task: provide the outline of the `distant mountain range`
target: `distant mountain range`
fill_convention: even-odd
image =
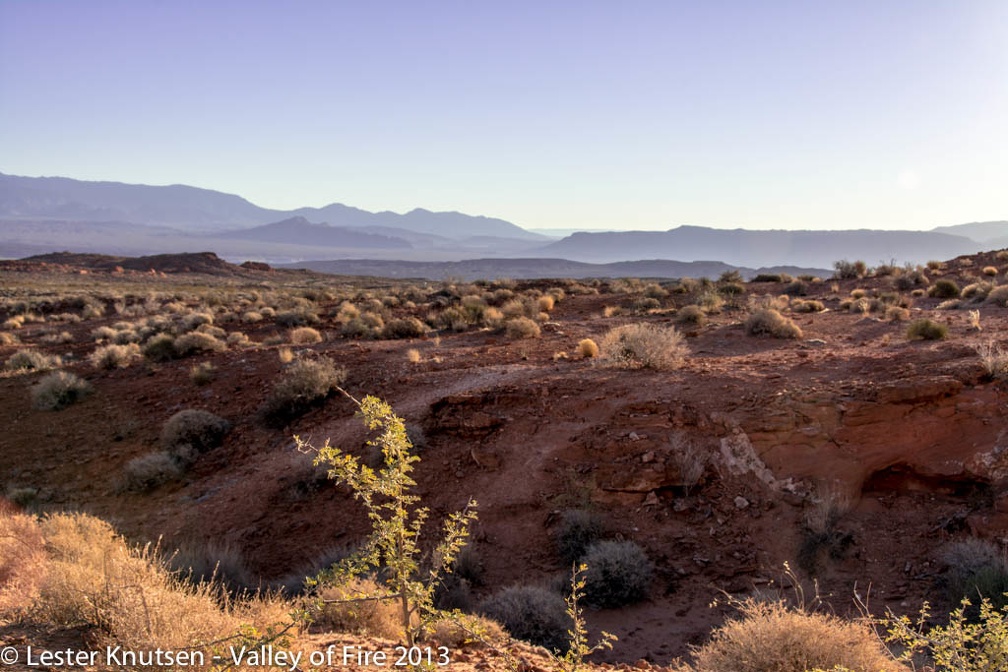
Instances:
[[[665,231],[576,232],[564,237],[541,235],[500,219],[419,209],[407,213],[371,212],[336,203],[323,207],[284,211],[261,208],[238,196],[182,185],[154,186],[82,181],[59,177],[32,178],[0,174],[0,257],[14,258],[62,250],[136,256],[176,252],[212,251],[231,261],[257,260],[275,264],[338,260],[345,267],[349,260],[387,261],[385,275],[413,275],[405,269],[422,270],[422,262],[453,263],[476,259],[489,269],[491,259],[513,259],[511,277],[526,277],[538,265],[559,270],[568,262],[572,273],[552,273],[548,275],[573,275],[577,264],[611,264],[651,260],[649,268],[672,272],[666,261],[719,263],[748,269],[775,268],[829,269],[838,259],[861,259],[872,265],[882,262],[922,262],[1008,246],[1008,221],[970,223],[917,232],[870,230],[814,231],[763,231],[714,229],[697,226],[681,226]],[[480,272],[469,263],[456,277]]]

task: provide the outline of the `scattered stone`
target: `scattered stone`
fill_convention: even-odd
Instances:
[[[741,496],[736,496],[734,500],[735,507],[740,510],[746,509],[750,506],[750,502],[745,498]]]

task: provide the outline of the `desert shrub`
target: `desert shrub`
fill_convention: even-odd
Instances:
[[[675,317],[677,324],[685,326],[700,327],[704,326],[707,320],[706,315],[698,305],[690,304],[678,310]]]
[[[956,605],[965,597],[978,606],[981,599],[989,599],[994,607],[999,610],[1008,605],[1008,555],[996,545],[988,541],[975,538],[970,538],[950,544],[941,557],[947,566],[946,579],[949,601]],[[966,608],[966,617],[975,618],[978,614],[978,608],[974,606]]]
[[[143,356],[154,362],[164,362],[175,358],[179,356],[175,347],[175,338],[169,334],[162,333],[152,336],[145,344],[142,349]]]
[[[185,409],[173,415],[163,426],[160,437],[161,446],[167,452],[184,459],[189,459],[197,454],[210,450],[220,445],[232,427],[228,421],[208,411],[197,409]]]
[[[745,293],[745,285],[741,282],[721,282],[717,287],[717,292],[723,296],[728,297],[735,297],[740,296]]]
[[[977,282],[964,286],[961,292],[961,298],[966,299],[970,299],[976,302],[980,302],[984,300],[995,286],[992,282]]]
[[[910,311],[906,308],[898,306],[890,306],[886,309],[885,318],[890,321],[896,322],[909,320],[910,315]]]
[[[538,298],[538,307],[539,311],[544,312],[549,312],[553,310],[555,305],[555,297],[552,295],[544,295]]]
[[[397,339],[420,338],[427,332],[426,325],[418,319],[414,317],[394,319],[386,323],[382,331],[382,336],[387,339]]]
[[[947,338],[948,332],[947,326],[925,318],[913,321],[907,328],[906,337],[910,340],[943,340]]]
[[[306,309],[294,310],[279,312],[275,314],[275,323],[279,326],[288,328],[317,325],[320,321],[316,313]]]
[[[658,299],[651,297],[640,297],[635,299],[632,305],[632,308],[635,312],[644,314],[651,311],[660,309],[661,303]]]
[[[514,637],[546,648],[552,651],[563,651],[568,647],[567,632],[572,627],[572,620],[566,610],[566,604],[559,594],[538,586],[512,586],[503,589],[491,596],[483,602],[480,608],[481,613],[499,623]]]
[[[724,299],[720,293],[711,289],[705,289],[698,294],[697,299],[697,303],[707,314],[717,314],[725,304]]]
[[[1005,378],[1008,374],[1008,354],[1003,351],[999,344],[992,340],[990,340],[984,343],[973,346],[988,377],[993,378]]]
[[[606,526],[604,520],[597,514],[591,511],[583,509],[570,509],[563,512],[555,537],[556,548],[561,558],[568,564],[581,560],[590,545],[606,536]]]
[[[381,333],[384,328],[384,320],[379,314],[372,312],[364,312],[358,316],[344,323],[341,329],[341,333],[345,336],[352,338],[375,338]]]
[[[320,343],[323,339],[319,331],[311,327],[300,327],[291,330],[288,335],[288,339],[291,344],[298,345],[308,345]]]
[[[802,338],[802,330],[794,322],[780,314],[777,310],[768,308],[754,311],[746,320],[744,324],[746,333],[753,336],[770,336],[776,338]]]
[[[73,342],[74,339],[72,334],[67,331],[62,331],[60,332],[55,332],[49,333],[42,337],[41,342],[48,344],[64,344]]]
[[[930,281],[926,274],[919,268],[908,269],[894,279],[893,283],[896,289],[903,291],[909,291],[914,289],[928,286]]]
[[[25,349],[17,351],[6,361],[6,368],[9,370],[24,370],[43,371],[50,370],[59,366],[61,362],[59,356],[50,356],[33,349]]]
[[[194,331],[177,337],[174,342],[174,348],[177,356],[182,357],[186,357],[194,354],[206,352],[221,352],[226,350],[227,345],[211,335],[197,331]]]
[[[17,343],[18,341],[16,336],[8,332],[0,332],[0,346],[12,345]]]
[[[105,369],[111,369],[128,367],[133,361],[141,357],[141,348],[135,343],[131,343],[126,345],[118,345],[114,344],[98,347],[92,354],[89,359],[95,367]]]
[[[534,321],[525,317],[515,317],[504,322],[505,331],[508,337],[512,339],[520,339],[539,338],[541,331],[539,325]]]
[[[755,283],[777,283],[784,282],[784,276],[778,274],[760,273],[753,277],[750,282]]]
[[[193,312],[181,318],[178,324],[178,333],[186,333],[194,330],[203,325],[212,325],[214,320],[213,315],[209,312]]]
[[[644,598],[647,594],[653,575],[652,564],[643,549],[633,541],[597,541],[586,548],[582,561],[588,568],[585,574],[585,601],[589,604],[606,608],[618,607],[634,603]]]
[[[132,459],[124,466],[120,479],[119,488],[124,491],[145,492],[155,489],[166,483],[178,480],[183,474],[182,464],[175,456],[166,451],[154,451]]]
[[[606,333],[599,345],[603,357],[614,365],[624,368],[649,368],[659,370],[671,370],[681,365],[688,351],[682,335],[672,326],[665,327],[646,323],[637,323],[614,328]]]
[[[585,338],[578,342],[578,354],[584,358],[596,358],[599,354],[599,347],[593,339]]]
[[[794,312],[801,313],[810,313],[821,312],[825,310],[825,306],[821,301],[815,300],[799,300],[792,303],[791,307]]]
[[[251,342],[249,338],[245,333],[239,331],[229,332],[226,341],[227,345],[242,346],[248,346]]]
[[[782,290],[784,294],[794,297],[805,296],[808,292],[808,285],[804,281],[796,279],[787,284]]]
[[[991,290],[986,297],[986,302],[995,304],[1003,307],[1008,306],[1008,285],[1002,285]]]
[[[250,324],[259,322],[264,319],[263,315],[259,312],[253,311],[248,311],[243,313],[240,318],[243,323]]]
[[[846,260],[834,261],[834,279],[854,279],[866,277],[868,271],[867,266],[864,262],[860,260],[852,262]]]
[[[91,391],[90,385],[75,374],[63,371],[57,371],[42,378],[32,389],[31,394],[33,407],[40,410],[58,411],[85,398]]]
[[[267,399],[263,410],[265,418],[271,424],[283,423],[301,415],[327,397],[331,391],[343,383],[346,377],[346,369],[337,366],[333,360],[327,357],[321,357],[314,360],[298,360],[288,367],[276,383]]]
[[[960,287],[954,281],[947,279],[939,279],[928,291],[928,295],[933,298],[948,299],[958,298],[961,292]]]
[[[798,672],[841,669],[853,672],[906,672],[906,668],[893,660],[871,629],[862,623],[849,622],[832,615],[793,608],[780,601],[763,601],[750,598],[736,604],[740,613],[738,617],[731,618],[713,632],[709,642],[692,650],[693,664],[680,671],[709,672]]]

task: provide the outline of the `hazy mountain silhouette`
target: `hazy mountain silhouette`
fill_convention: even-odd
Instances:
[[[493,236],[528,241],[549,241],[548,237],[532,233],[504,220],[452,212],[433,212],[417,208],[405,214],[389,212],[374,213],[336,203],[320,208],[300,208],[291,212],[261,208],[238,196],[184,185],[154,186],[106,182],[89,182],[60,177],[20,177],[0,173],[0,219],[99,222],[128,222],[144,226],[167,226],[191,233],[210,234],[260,226],[299,216],[315,222],[326,222],[335,227],[393,227],[454,240],[464,240],[473,236]]]
[[[295,241],[303,245],[340,248],[370,248],[388,250],[410,249],[412,245],[404,239],[385,235],[370,233],[366,230],[346,227],[334,227],[325,223],[313,224],[303,217],[298,216],[281,221],[257,227],[217,234],[217,238],[280,243]]]
[[[993,247],[1004,247],[1008,238],[1008,221],[990,221],[988,222],[977,222],[957,225],[936,227],[931,231],[967,237],[978,242],[991,244],[1001,240],[1000,244],[994,244]]]
[[[865,230],[819,231],[754,231],[741,229],[727,230],[693,226],[681,226],[667,231],[644,231],[577,233],[543,247],[538,253],[545,257],[557,257],[593,263],[609,263],[623,260],[655,257],[689,261],[700,259],[716,259],[732,265],[753,267],[792,264],[828,269],[838,259],[861,259],[871,264],[882,262],[923,261],[977,252],[984,245],[965,237],[936,232]]]

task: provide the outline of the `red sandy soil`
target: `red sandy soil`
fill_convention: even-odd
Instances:
[[[610,630],[620,637],[613,651],[599,660],[665,664],[703,641],[728,612],[710,604],[722,591],[739,595],[778,582],[788,561],[811,584],[811,569],[824,598],[839,615],[856,614],[852,595],[869,593],[873,611],[915,612],[925,599],[943,605],[941,551],[951,541],[977,535],[1004,542],[1008,533],[1008,438],[1004,434],[1005,384],[986,378],[973,346],[1005,340],[1008,309],[980,303],[982,331],[971,329],[966,310],[936,310],[938,299],[915,298],[910,318],[930,317],[950,327],[946,341],[907,341],[906,324],[838,309],[853,288],[885,289],[888,278],[809,284],[809,295],[826,303],[826,313],[789,314],[805,333],[794,341],[747,336],[742,325],[747,311],[728,308],[688,334],[689,355],[680,369],[662,372],[613,368],[575,354],[580,338],[600,339],[613,326],[639,321],[673,325],[672,315],[602,317],[604,307],[631,303],[626,295],[570,295],[558,302],[539,339],[517,340],[491,331],[444,332],[437,339],[353,341],[343,339],[331,317],[320,328],[328,337],[322,344],[294,348],[306,356],[326,354],[348,369],[347,391],[381,396],[427,436],[417,470],[418,492],[436,520],[476,497],[480,516],[472,539],[485,573],[474,598],[515,583],[553,583],[569,572],[554,550],[554,536],[562,510],[588,505],[603,515],[615,535],[643,545],[657,570],[648,599],[634,607],[587,611],[591,631]],[[266,583],[307,570],[325,550],[354,543],[367,532],[362,510],[344,489],[332,485],[293,444],[294,434],[360,451],[365,436],[349,402],[337,395],[283,429],[269,429],[256,417],[282,367],[275,346],[240,349],[176,361],[101,372],[87,363],[93,328],[122,319],[114,316],[67,326],[75,342],[41,349],[76,356],[67,368],[87,379],[96,391],[86,400],[56,413],[32,410],[27,389],[41,374],[0,377],[0,471],[7,486],[39,488],[43,508],[85,510],[110,521],[132,540],[164,539],[164,545],[213,540],[239,549],[252,572]],[[235,426],[223,445],[201,457],[181,482],[144,494],[120,493],[116,481],[127,461],[157,448],[161,425],[185,408],[203,408],[227,418]],[[832,540],[799,569],[806,514],[815,490],[839,492],[845,498]],[[699,484],[686,488],[671,456],[675,440],[691,442],[710,460]],[[969,269],[952,260],[943,276],[963,283],[987,264],[1005,265],[990,254],[974,257]],[[212,383],[200,388],[189,380],[190,366],[209,359],[217,369]],[[235,324],[258,342],[281,329],[265,322],[257,328]],[[17,333],[23,343],[35,343],[46,325],[28,323]],[[783,283],[748,283],[748,294],[781,294]],[[748,447],[757,474],[725,459]],[[8,277],[40,270],[30,265],[4,270]],[[673,294],[662,306],[679,308],[685,301]],[[420,351],[421,363],[410,363],[408,349]],[[21,346],[0,346],[3,360]],[[72,274],[79,268],[47,266]]]

